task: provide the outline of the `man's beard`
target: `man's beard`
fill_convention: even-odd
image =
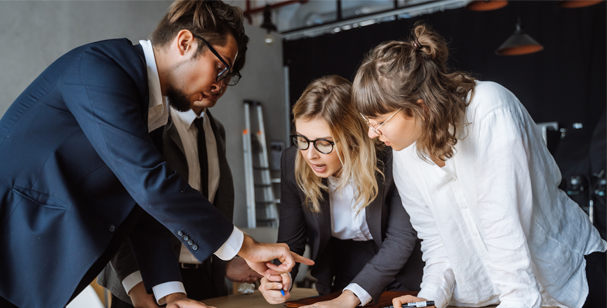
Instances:
[[[166,91],[166,96],[168,100],[170,106],[171,106],[178,111],[183,112],[187,111],[191,109],[190,102],[187,96],[184,92],[173,87],[169,86]]]

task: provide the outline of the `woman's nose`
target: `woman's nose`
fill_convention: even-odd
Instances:
[[[369,126],[368,133],[369,138],[373,139],[379,136],[379,134],[378,134],[370,127]]]
[[[315,148],[311,145],[310,146],[307,150],[307,151],[306,155],[308,159],[314,159],[319,157],[319,155]]]

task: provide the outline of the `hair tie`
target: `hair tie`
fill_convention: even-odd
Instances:
[[[415,49],[417,51],[421,50],[421,49],[426,46],[421,45],[421,44],[418,40],[417,38],[413,41],[412,45]]]

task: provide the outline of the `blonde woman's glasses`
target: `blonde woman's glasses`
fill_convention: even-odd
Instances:
[[[303,150],[307,150],[311,142],[317,151],[323,154],[330,154],[333,150],[335,143],[331,141],[324,139],[309,140],[308,138],[302,135],[291,135],[292,142],[298,149]]]
[[[361,115],[367,124],[372,130],[375,134],[380,135],[382,135],[382,132],[378,129],[384,125],[402,109],[403,108],[399,108],[396,112],[393,113],[390,117],[380,124],[379,125],[376,121],[368,119],[368,118],[361,114]]]

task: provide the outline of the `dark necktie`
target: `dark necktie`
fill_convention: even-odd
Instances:
[[[203,125],[203,118],[199,117],[194,120],[194,123],[198,130],[197,134],[198,154],[201,173],[201,192],[204,196],[208,198],[208,160],[207,155],[206,140]]]

